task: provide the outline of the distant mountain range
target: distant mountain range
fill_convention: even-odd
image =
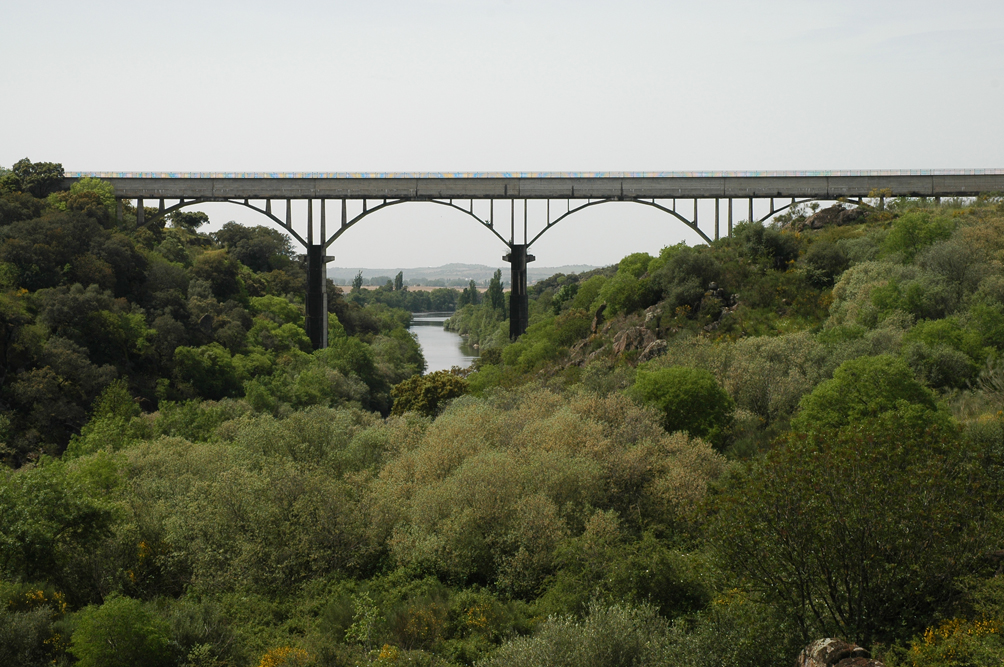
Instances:
[[[473,279],[477,284],[486,283],[491,279],[497,269],[501,269],[504,282],[508,283],[510,269],[508,265],[494,267],[478,264],[452,263],[437,267],[399,268],[366,268],[328,267],[327,275],[338,285],[349,285],[360,270],[367,284],[375,278],[382,283],[381,277],[392,279],[401,271],[406,284],[427,284],[433,281],[442,281],[445,286],[463,286]],[[537,267],[530,263],[528,270],[528,279],[531,283],[551,276],[557,273],[581,273],[598,267],[587,265],[567,265],[555,267]]]

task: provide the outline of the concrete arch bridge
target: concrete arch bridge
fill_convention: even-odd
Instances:
[[[510,334],[514,339],[527,330],[527,264],[535,259],[528,250],[544,233],[574,214],[591,207],[612,202],[629,202],[654,208],[694,231],[708,243],[731,234],[735,218],[764,221],[799,203],[821,200],[859,201],[869,196],[910,197],[964,197],[1004,192],[1004,169],[893,171],[577,172],[393,173],[169,172],[67,172],[65,187],[84,177],[102,178],[113,185],[121,221],[124,201],[136,201],[139,225],[146,223],[144,205],[153,199],[158,202],[156,217],[205,202],[229,202],[255,210],[284,229],[307,250],[306,330],[315,348],[327,347],[326,263],[331,260],[327,249],[353,226],[385,208],[412,202],[429,202],[458,210],[473,219],[509,249],[503,259],[511,264],[511,303]],[[546,201],[545,219],[539,233],[529,235],[528,201]],[[307,220],[298,222],[305,233],[297,231],[292,212],[292,200],[307,200]],[[698,220],[698,202],[714,200],[713,218]],[[760,215],[753,215],[756,202]]]

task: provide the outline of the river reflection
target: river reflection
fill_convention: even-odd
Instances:
[[[443,329],[443,324],[453,313],[446,312],[414,313],[410,330],[416,335],[427,363],[426,373],[442,370],[448,370],[454,366],[468,367],[479,354],[476,350],[464,344],[464,339],[457,334]]]

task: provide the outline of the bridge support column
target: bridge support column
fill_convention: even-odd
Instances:
[[[503,260],[511,264],[511,284],[509,308],[510,316],[510,339],[515,340],[526,331],[528,319],[527,264],[535,260],[535,256],[527,254],[527,246],[522,244],[510,244],[510,253],[503,256]]]
[[[305,329],[314,349],[322,349],[328,347],[328,332],[326,274],[326,264],[330,258],[325,255],[326,247],[322,244],[312,244],[307,246],[307,289],[305,307]]]

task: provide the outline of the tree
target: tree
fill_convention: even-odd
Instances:
[[[888,411],[879,417],[854,422],[842,428],[792,435],[767,455],[733,477],[713,503],[709,536],[724,564],[798,624],[804,638],[837,636],[862,644],[905,639],[949,612],[958,596],[957,579],[987,569],[986,553],[1000,538],[992,513],[995,504],[978,448],[960,437],[956,425]]]
[[[394,291],[401,291],[403,288],[403,272],[398,272],[394,279],[393,287]]]
[[[192,386],[201,396],[216,400],[237,394],[240,387],[232,358],[229,352],[216,342],[200,347],[178,347],[174,352],[175,374],[179,380]]]
[[[120,596],[109,597],[101,606],[88,606],[77,614],[77,628],[73,634],[69,650],[78,660],[78,667],[130,667],[137,665],[156,667],[175,664],[170,647],[169,628],[166,622],[150,613],[140,601]]]
[[[71,604],[85,603],[95,596],[93,573],[88,578],[88,554],[93,554],[110,534],[118,518],[110,503],[94,497],[87,480],[82,478],[80,468],[73,469],[59,460],[43,459],[37,467],[17,472],[7,470],[0,472],[0,572],[5,581],[49,581],[66,594]],[[96,467],[101,468],[113,478],[118,474],[97,462],[93,462]]]
[[[210,250],[201,254],[195,261],[191,270],[192,275],[210,283],[213,295],[220,301],[225,301],[238,295],[241,291],[241,283],[238,276],[240,269],[239,264],[229,255],[227,250]]]
[[[938,241],[949,238],[954,230],[955,224],[950,218],[927,211],[912,211],[897,218],[883,243],[883,251],[887,253],[901,253],[904,259],[912,261],[916,255],[921,249]]]
[[[64,176],[62,164],[47,162],[32,163],[28,158],[24,158],[13,165],[10,171],[3,175],[0,179],[0,191],[15,192],[27,192],[38,198],[43,198],[61,187]]]
[[[713,375],[706,370],[679,366],[648,371],[643,365],[638,368],[635,384],[627,390],[628,395],[638,401],[656,407],[663,415],[663,426],[668,432],[684,431],[695,437],[705,438],[716,444],[721,444],[724,429],[730,424],[735,403],[725,390],[719,386]]]
[[[363,279],[362,272],[360,269],[355,276],[352,281],[352,292],[356,293],[360,292],[363,284]]]
[[[109,182],[94,178],[82,178],[72,184],[69,191],[54,192],[48,196],[47,203],[53,208],[64,211],[80,211],[108,227],[113,223],[116,212],[116,202],[114,194],[114,188]]]
[[[462,291],[457,302],[457,308],[460,308],[466,305],[477,305],[482,301],[475,281],[471,280],[467,288]]]
[[[822,429],[836,429],[866,419],[878,417],[884,413],[901,410],[908,406],[915,406],[925,411],[936,411],[936,405],[933,393],[914,378],[913,372],[903,360],[889,355],[880,355],[873,357],[862,357],[844,362],[834,373],[834,377],[820,384],[800,401],[800,411],[792,421],[793,429],[804,432]]]
[[[399,415],[409,411],[414,411],[427,416],[435,416],[448,400],[464,395],[468,392],[468,381],[445,370],[425,375],[416,375],[392,387],[391,394],[394,400],[392,414]]]
[[[176,211],[170,214],[170,219],[172,226],[194,232],[202,225],[209,223],[209,217],[206,213],[199,211]],[[235,223],[226,223],[230,225]]]
[[[291,264],[294,254],[289,237],[279,231],[263,226],[247,228],[231,220],[212,236],[227,249],[228,253],[246,266],[256,272],[266,272],[285,269]]]
[[[501,277],[502,273],[500,269],[497,269],[494,274],[489,284],[485,297],[487,302],[491,308],[501,314],[501,319],[506,319],[506,300],[502,285]]]

